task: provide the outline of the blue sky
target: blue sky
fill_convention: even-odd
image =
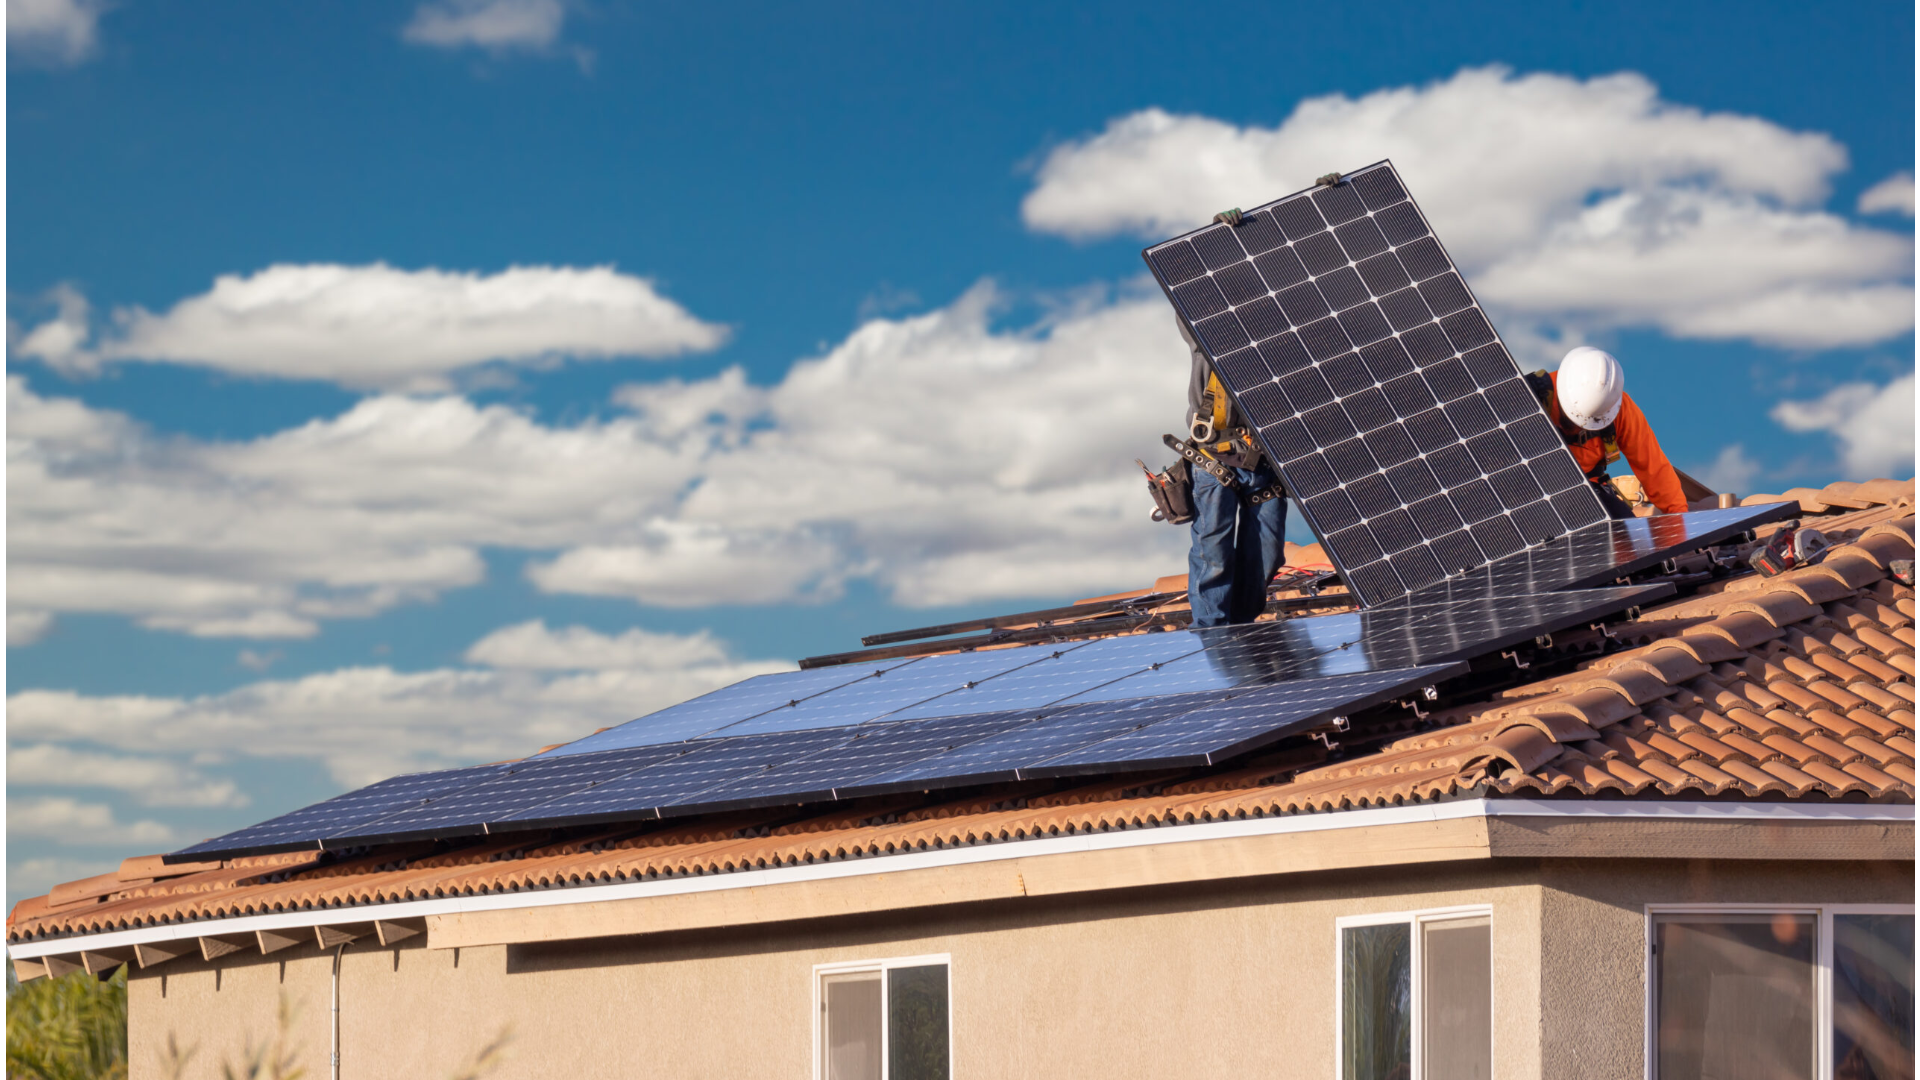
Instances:
[[[1913,10],[1900,4],[1828,10],[1780,5],[1224,5],[710,6],[543,0],[301,5],[38,2],[9,5],[9,896],[277,813],[383,774],[515,755],[879,630],[1135,587],[1182,567],[1180,535],[1149,523],[1131,463],[1178,421],[1184,360],[1162,301],[1143,285],[1138,250],[1231,204],[1253,206],[1331,172],[1392,155],[1522,361],[1541,363],[1583,340],[1615,350],[1671,458],[1740,492],[1912,472]]]

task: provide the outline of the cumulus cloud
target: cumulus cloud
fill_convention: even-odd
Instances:
[[[1769,415],[1783,426],[1795,432],[1828,431],[1839,444],[1841,467],[1845,476],[1864,479],[1879,476],[1903,477],[1912,474],[1915,454],[1915,376],[1909,372],[1881,387],[1865,381],[1843,383],[1815,400],[1780,402]]]
[[[1913,174],[1906,172],[1900,172],[1883,180],[1864,191],[1858,199],[1857,210],[1864,214],[1893,212],[1912,218],[1915,213],[1915,186]]]
[[[1819,209],[1847,158],[1844,148],[1825,134],[1796,132],[1758,118],[1700,110],[1664,101],[1651,81],[1632,73],[1583,80],[1548,74],[1518,76],[1498,67],[1468,70],[1427,86],[1307,99],[1277,128],[1241,127],[1205,117],[1149,109],[1115,119],[1101,133],[1056,147],[1043,161],[1022,210],[1029,227],[1079,239],[1129,233],[1155,239],[1194,228],[1223,206],[1249,206],[1307,186],[1325,172],[1392,158],[1472,283],[1510,336],[1554,338],[1632,326],[1653,326],[1680,337],[1747,340],[1790,347],[1857,345],[1901,334],[1913,326],[1912,242],[1906,235],[1859,226]]]
[[[1098,593],[1152,579],[1178,563],[1184,536],[1153,524],[1131,457],[1164,458],[1154,435],[1178,421],[1185,385],[1184,349],[1161,299],[1135,292],[1083,306],[1026,329],[992,329],[995,294],[985,286],[929,315],[869,322],[826,355],[797,363],[778,384],[756,387],[738,371],[623,388],[613,417],[549,426],[504,406],[480,407],[461,397],[370,396],[341,415],[244,442],[162,438],[119,414],[32,392],[20,378],[8,382],[9,600],[17,612],[116,612],[153,627],[209,636],[294,637],[313,634],[321,620],[369,614],[481,580],[483,547],[536,552],[532,579],[548,591],[616,595],[669,607],[832,598],[852,579],[873,580],[901,604],[932,605],[988,598]],[[514,641],[529,649],[539,635],[524,628]]]
[[[1723,448],[1711,464],[1695,472],[1696,478],[1716,492],[1750,494],[1763,466],[1748,455],[1743,444],[1735,443]]]
[[[111,808],[103,804],[83,802],[64,796],[7,799],[7,831],[10,839],[26,838],[56,840],[64,845],[83,847],[127,847],[153,848],[174,842],[178,836],[172,828],[160,822],[146,819],[130,822],[119,821]]]
[[[445,388],[452,373],[493,362],[528,364],[563,359],[662,358],[715,348],[727,338],[726,328],[701,321],[658,292],[653,282],[605,267],[516,267],[494,274],[396,268],[378,263],[359,267],[329,264],[276,265],[249,275],[222,275],[208,292],[182,300],[161,314],[136,307],[115,311],[111,329],[96,343],[91,336],[87,301],[71,288],[55,292],[59,315],[25,334],[15,351],[70,373],[85,373],[110,360],[146,360],[198,365],[243,375],[326,380],[357,388],[427,390]]]
[[[242,807],[250,802],[233,781],[209,778],[194,769],[169,759],[111,754],[48,743],[40,743],[7,749],[7,783],[16,790],[22,787],[80,787],[125,792],[143,805],[177,807]]]
[[[402,32],[402,39],[414,44],[445,49],[476,48],[497,55],[513,53],[552,54],[559,40],[567,10],[561,0],[433,0],[419,5]],[[583,51],[575,50],[584,65],[588,61]]]
[[[77,64],[91,56],[96,48],[98,22],[105,5],[103,0],[8,0],[6,7],[8,50],[14,56],[33,62],[61,65]]]
[[[517,670],[582,671],[623,669],[662,671],[724,662],[727,656],[725,645],[703,630],[689,635],[658,633],[635,628],[614,636],[601,634],[580,625],[552,631],[541,618],[496,630],[470,647],[465,656],[467,662]]]
[[[35,643],[43,637],[52,624],[52,617],[49,612],[41,611],[9,609],[7,613],[7,645],[12,646],[21,646]]]
[[[479,641],[468,656],[481,665],[402,673],[383,666],[338,669],[293,679],[259,681],[222,694],[188,698],[135,695],[99,696],[52,690],[20,691],[7,699],[9,738],[30,744],[10,754],[10,783],[19,786],[12,755],[31,754],[36,764],[61,766],[63,779],[40,783],[79,783],[89,761],[99,770],[115,769],[121,790],[133,790],[167,766],[127,755],[183,755],[218,746],[226,757],[318,762],[342,785],[358,786],[398,773],[525,756],[545,744],[568,741],[751,676],[792,667],[783,661],[741,661],[708,636],[635,633],[611,636],[574,626],[553,632],[538,623],[506,628]],[[117,765],[85,746],[116,747]],[[40,744],[82,744],[82,749],[36,748]]]

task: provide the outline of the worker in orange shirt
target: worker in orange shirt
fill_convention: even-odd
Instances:
[[[1688,507],[1679,477],[1662,450],[1642,411],[1624,390],[1624,373],[1617,359],[1603,350],[1582,345],[1569,351],[1556,372],[1537,371],[1526,378],[1611,515],[1618,520],[1634,517],[1631,507],[1608,482],[1608,465],[1624,455],[1647,497],[1661,513],[1685,513]]]

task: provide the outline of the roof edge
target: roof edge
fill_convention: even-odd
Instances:
[[[1591,822],[1795,826],[1912,824],[1916,807],[1910,803],[1660,801],[1495,797],[1321,813],[1307,813],[1086,833],[700,876],[308,910],[197,921],[15,943],[7,948],[14,961],[124,950],[217,936],[273,934],[324,927],[428,919],[431,948],[477,945],[471,934],[433,935],[433,924],[447,917],[482,916],[697,894],[718,893],[1068,855],[1159,848],[1198,842],[1288,836],[1396,826],[1525,818]],[[1568,850],[1482,851],[1479,856],[1556,854],[1613,856],[1608,852],[1571,844]],[[1461,857],[1436,850],[1406,852],[1400,862],[1442,861]],[[1641,857],[1700,857],[1697,851],[1650,849]],[[1833,855],[1816,857],[1782,848],[1782,858],[1858,857],[1837,849]],[[1905,858],[1912,858],[1911,833],[1906,834]],[[1255,875],[1289,871],[1255,868]],[[1025,886],[1013,896],[1037,894]],[[1332,867],[1299,866],[1299,872]]]

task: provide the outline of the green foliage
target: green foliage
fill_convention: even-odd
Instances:
[[[121,1080],[128,1075],[126,969],[122,967],[105,983],[83,972],[56,978],[43,978],[24,983],[9,981],[6,1004],[7,1046],[7,1078],[13,1080]]]

